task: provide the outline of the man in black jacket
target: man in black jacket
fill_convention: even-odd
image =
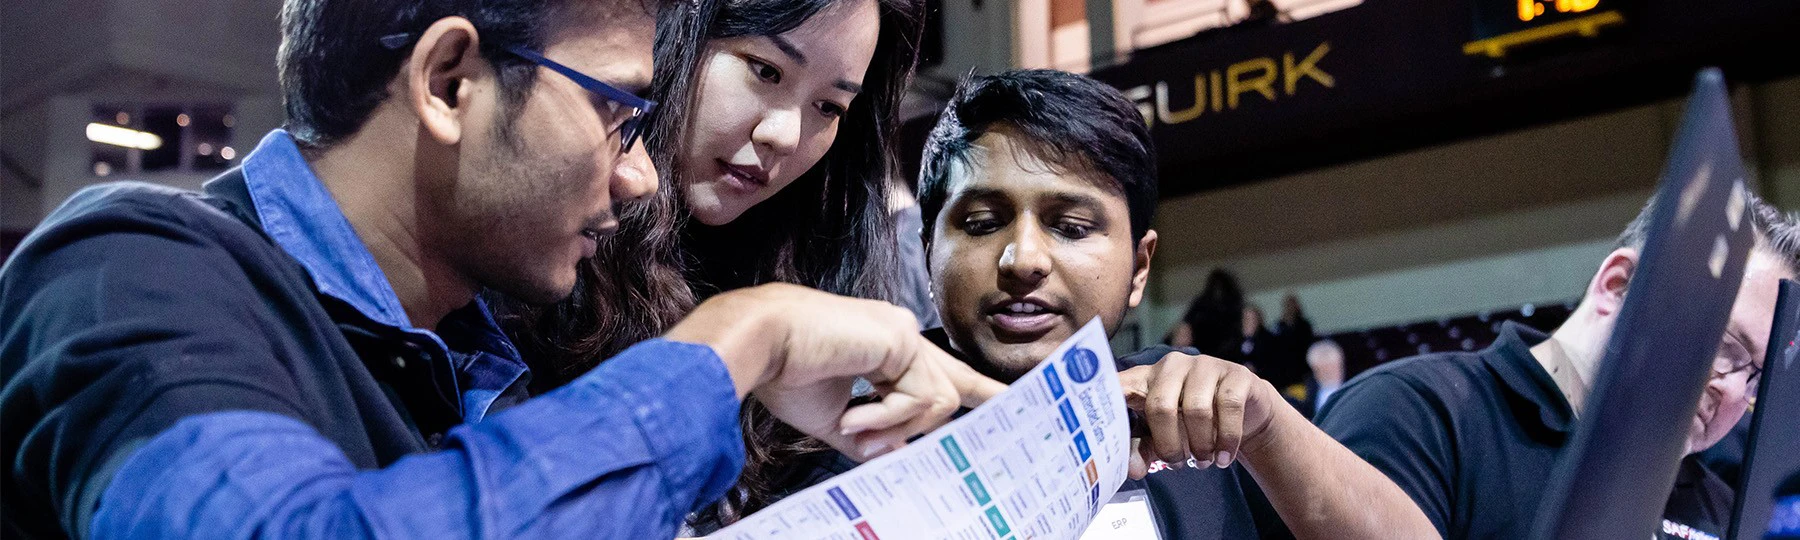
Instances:
[[[751,391],[780,419],[845,451],[867,458],[940,424],[957,408],[1004,389],[929,345],[901,308],[780,285],[734,291],[708,300],[662,338],[641,343],[552,393],[527,397],[528,370],[475,294],[483,287],[531,301],[555,301],[572,291],[578,263],[617,227],[612,205],[656,190],[656,176],[637,140],[646,124],[656,6],[635,1],[473,0],[464,2],[288,0],[279,63],[289,119],[236,168],[197,193],[124,182],[85,190],[47,217],[0,272],[0,500],[0,537],[497,537],[668,538],[682,516],[724,492],[744,462],[737,407]],[[856,375],[892,391],[882,403],[845,407]],[[671,16],[695,16],[685,2]]]

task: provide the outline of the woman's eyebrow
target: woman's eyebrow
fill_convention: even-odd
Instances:
[[[769,42],[798,65],[803,66],[807,65],[808,60],[805,54],[790,41],[779,35],[766,36]],[[850,81],[841,79],[833,83],[833,87],[852,94],[860,94],[863,89],[863,85]]]
[[[778,35],[766,36],[769,41],[778,49],[799,65],[804,66],[807,64],[807,56],[802,52],[788,40]]]

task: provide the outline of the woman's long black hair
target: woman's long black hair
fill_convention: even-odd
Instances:
[[[795,283],[842,295],[893,301],[898,293],[899,262],[894,221],[888,206],[889,181],[897,172],[894,144],[900,123],[899,104],[916,65],[924,21],[922,0],[877,0],[880,26],[874,55],[863,81],[865,90],[847,108],[833,144],[821,160],[784,189],[727,224],[713,228],[693,221],[685,226],[683,242],[692,264],[689,275],[699,296],[770,282]],[[696,515],[696,525],[703,529],[727,524],[758,510],[808,481],[810,471],[832,455],[827,446],[780,422],[753,400],[748,400],[741,416],[747,451],[745,471],[725,499]],[[787,33],[832,5],[855,0],[728,0],[707,36],[712,39]],[[680,176],[664,176],[670,187],[680,186]]]

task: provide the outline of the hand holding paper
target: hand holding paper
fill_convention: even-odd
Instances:
[[[712,536],[728,540],[835,538],[1001,538],[1076,539],[1125,478],[1130,449],[1124,399],[1104,331],[1097,321],[1087,325],[1018,382],[960,418],[898,450],[792,496]]]

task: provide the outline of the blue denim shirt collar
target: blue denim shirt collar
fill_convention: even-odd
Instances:
[[[243,162],[247,189],[267,235],[306,269],[319,292],[348,304],[370,320],[402,331],[445,353],[440,357],[453,358],[464,420],[471,423],[479,421],[501,396],[514,396],[507,403],[522,400],[526,367],[520,355],[498,327],[485,304],[478,299],[450,314],[439,327],[463,334],[456,340],[460,346],[453,350],[433,331],[413,327],[387,278],[330,193],[313,172],[288,132],[278,129],[267,134]]]
[[[373,256],[341,211],[332,195],[317,178],[291,137],[282,129],[267,134],[243,163],[247,188],[267,234],[308,271],[319,292],[345,302],[373,321],[398,329],[412,329],[402,305]]]

